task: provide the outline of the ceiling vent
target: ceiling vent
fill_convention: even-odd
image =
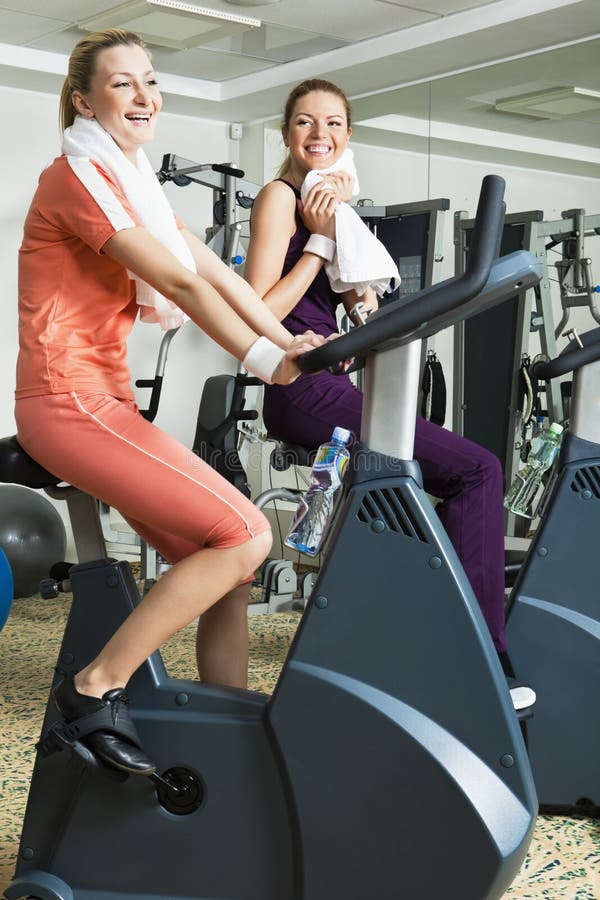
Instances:
[[[499,111],[524,115],[537,118],[561,120],[569,117],[584,116],[592,112],[600,111],[600,92],[582,88],[569,86],[549,89],[497,101],[494,108]]]
[[[209,9],[176,0],[130,0],[130,1],[79,22],[79,28],[90,32],[118,26],[137,34],[150,44],[176,49],[187,49],[205,45],[248,29],[261,27],[261,20],[252,17]]]

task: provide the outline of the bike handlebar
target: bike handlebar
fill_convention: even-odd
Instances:
[[[547,381],[560,376],[569,372],[573,372],[587,364],[597,361],[600,357],[600,327],[578,336],[583,346],[579,347],[574,343],[570,343],[555,359],[546,361],[541,360],[532,364],[530,374],[537,379]]]

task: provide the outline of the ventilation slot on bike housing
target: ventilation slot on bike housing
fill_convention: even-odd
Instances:
[[[370,526],[376,531],[390,531],[403,534],[408,537],[427,543],[425,535],[404,500],[398,489],[383,489],[372,491],[365,495],[356,516],[360,522]],[[384,527],[378,527],[376,523],[382,523]]]
[[[596,499],[600,499],[600,467],[596,466],[591,466],[577,470],[571,483],[571,490],[580,494],[585,491],[589,491]]]

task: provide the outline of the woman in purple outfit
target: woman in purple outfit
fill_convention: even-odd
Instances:
[[[351,198],[353,179],[348,173],[338,171],[327,174],[300,202],[300,188],[309,170],[327,170],[342,156],[351,135],[349,103],[342,90],[329,82],[315,79],[301,83],[291,93],[286,103],[282,133],[288,154],[277,179],[264,186],[253,205],[251,237],[244,276],[290,333],[298,334],[310,329],[326,337],[337,330],[336,308],[340,300],[350,312],[358,299],[353,291],[338,295],[331,290],[324,266],[335,250],[335,206]],[[506,673],[513,675],[507,655],[504,630],[504,550],[503,475],[499,460],[484,448],[424,419],[417,418],[414,454],[420,465],[426,490],[440,500],[436,510],[455,548],[472,585]],[[300,376],[292,385],[266,385],[262,417],[271,436],[313,448],[330,439],[334,427],[340,425],[360,434],[362,395],[347,375],[316,374]],[[359,299],[372,309],[377,306],[376,296],[370,291]]]

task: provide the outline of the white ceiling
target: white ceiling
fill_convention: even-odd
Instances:
[[[259,18],[262,27],[189,49],[179,50],[151,46],[167,110],[227,121],[252,122],[279,117],[289,88],[306,77],[326,77],[341,85],[352,100],[356,138],[376,139],[377,143],[419,147],[436,141],[438,150],[452,152],[453,144],[461,144],[463,154],[475,146],[485,146],[509,159],[520,138],[528,141],[532,160],[553,158],[553,167],[597,176],[600,170],[600,110],[557,121],[496,112],[495,101],[545,88],[570,85],[600,92],[600,0],[406,0],[274,0],[231,3],[226,0],[198,0],[197,6]],[[122,4],[113,0],[0,0],[0,85],[57,93],[63,80],[70,50],[83,33],[76,23]]]

